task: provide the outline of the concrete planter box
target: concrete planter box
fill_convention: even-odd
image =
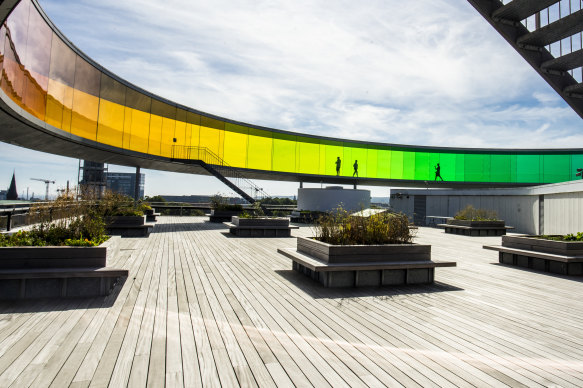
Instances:
[[[506,234],[506,230],[510,228],[505,226],[505,222],[503,220],[487,221],[479,221],[463,220],[449,219],[446,224],[437,225],[444,228],[446,233],[451,234],[457,234],[471,236],[501,236]]]
[[[212,209],[211,212],[209,219],[210,222],[220,222],[231,221],[232,217],[234,216],[238,216],[245,210],[218,210]]]
[[[431,260],[431,245],[407,244],[369,245],[333,245],[322,242],[312,238],[308,238],[298,237],[297,244],[297,250],[327,263],[377,262],[398,261],[426,261]]]
[[[281,217],[269,217],[247,218],[241,218],[237,216],[233,216],[231,220],[232,224],[238,227],[289,227],[290,222],[289,218]]]
[[[121,278],[128,277],[128,270],[106,268],[107,249],[117,243],[117,238],[113,237],[99,247],[62,247],[58,246],[40,247],[0,247],[0,299],[20,299],[74,297],[91,297],[108,295]]]
[[[542,252],[570,256],[583,255],[583,242],[567,241],[555,241],[546,239],[538,238],[538,236],[502,236],[502,246],[507,247]]]
[[[430,284],[434,282],[435,267],[455,266],[456,262],[437,262],[431,261],[431,246],[414,244],[374,245],[332,245],[308,238],[298,237],[297,242],[297,250],[290,248],[281,248],[277,251],[287,257],[292,259],[294,270],[319,282],[325,287],[361,287],[397,285]]]

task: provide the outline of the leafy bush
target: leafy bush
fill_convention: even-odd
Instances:
[[[379,213],[368,217],[356,216],[352,216],[345,210],[340,207],[333,212],[320,217],[315,228],[315,237],[320,241],[335,245],[364,245],[387,244],[407,244],[412,243],[413,236],[409,226],[408,218],[403,214],[398,214],[386,212]]]
[[[481,221],[494,221],[498,220],[498,214],[494,211],[474,208],[472,205],[467,205],[464,209],[455,214],[454,219],[458,220]]]
[[[549,240],[560,241],[582,242],[583,242],[583,232],[579,232],[576,234],[571,234],[555,236],[553,235],[544,235],[538,236],[536,237]]]
[[[212,209],[220,211],[242,211],[243,209],[242,205],[238,204],[230,204],[228,203],[226,198],[221,196],[217,194],[212,197],[211,196],[210,204]]]

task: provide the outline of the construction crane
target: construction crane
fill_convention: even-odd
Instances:
[[[55,181],[48,180],[36,178],[29,178],[32,180],[44,182],[46,184],[46,188],[45,201],[48,201],[49,187],[50,183],[55,184]]]

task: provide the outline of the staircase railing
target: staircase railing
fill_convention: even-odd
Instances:
[[[250,180],[244,177],[240,171],[236,168],[231,166],[215,153],[205,147],[193,146],[184,146],[172,145],[171,158],[174,160],[195,160],[203,162],[203,166],[214,175],[218,174],[244,193],[238,193],[250,202],[270,197],[263,189]],[[219,179],[223,180],[218,176]]]

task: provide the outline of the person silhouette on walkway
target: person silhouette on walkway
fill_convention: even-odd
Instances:
[[[435,182],[438,178],[441,179],[442,182],[443,180],[442,176],[441,178],[440,169],[440,165],[438,162],[437,165],[435,167]]]
[[[341,166],[341,161],[340,157],[337,157],[337,159],[335,163],[336,165],[336,171],[338,177],[339,175],[339,174]]]
[[[353,164],[354,169],[353,178],[354,176],[358,177],[358,162],[356,159],[354,164],[354,166]]]

